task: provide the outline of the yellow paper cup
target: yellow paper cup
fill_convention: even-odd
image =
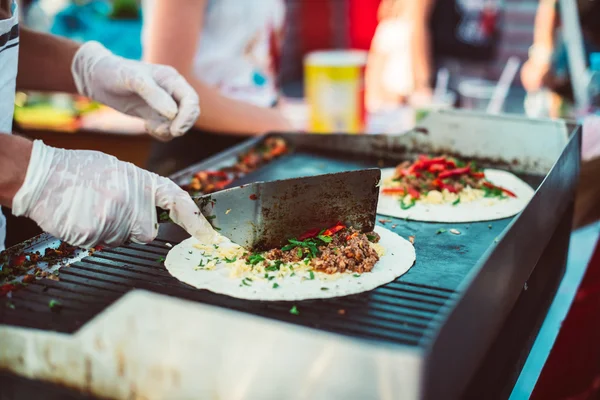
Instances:
[[[307,55],[304,60],[305,78],[305,94],[309,111],[309,131],[316,133],[363,133],[365,126],[366,113],[364,98],[364,75],[368,52],[351,50],[331,50],[314,52]]]

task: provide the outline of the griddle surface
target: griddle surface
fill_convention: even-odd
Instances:
[[[41,280],[15,292],[11,301],[15,308],[11,309],[0,303],[0,323],[66,332],[73,332],[129,290],[137,288],[233,309],[314,328],[367,339],[412,346],[423,346],[432,336],[438,323],[442,321],[459,286],[467,275],[513,218],[495,221],[464,224],[423,223],[378,216],[378,220],[390,220],[382,225],[406,238],[414,235],[417,260],[412,269],[394,282],[362,294],[333,299],[296,302],[264,302],[240,300],[192,288],[178,281],[169,274],[160,261],[170,249],[166,243],[175,244],[187,237],[177,226],[162,223],[159,238],[150,245],[142,246],[133,244],[116,249],[100,251],[82,261],[61,269],[60,281]],[[358,160],[354,157],[298,151],[271,163],[235,182],[235,186],[249,182],[282,179],[364,168],[382,166],[379,160]],[[51,299],[59,300],[64,306],[59,312],[51,311],[48,304]],[[293,305],[297,305],[300,315],[293,315],[288,312]],[[448,231],[453,227],[462,233],[455,236]]]

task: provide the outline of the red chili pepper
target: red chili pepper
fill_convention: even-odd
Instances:
[[[434,164],[430,166],[429,165],[428,171],[431,172],[437,172],[444,171],[446,170],[446,166],[442,164]]]
[[[17,289],[17,285],[11,284],[5,284],[0,286],[0,297],[3,297],[7,295],[8,293]]]
[[[457,190],[451,185],[447,185],[449,184],[442,183],[441,185],[441,189],[443,190],[445,189],[449,191],[451,193],[457,193]]]
[[[300,236],[299,236],[298,240],[302,241],[306,239],[312,238],[316,236],[317,236],[320,231],[319,229],[312,229],[308,231]]]
[[[408,188],[408,194],[414,199],[418,199],[420,198],[420,194],[416,189],[412,188]]]
[[[454,169],[446,171],[443,172],[438,175],[438,178],[443,179],[454,176],[457,176],[465,174],[470,172],[470,168],[468,165],[467,167],[459,168]]]
[[[446,162],[446,166],[452,168],[456,168],[456,164],[453,160],[449,159],[447,159]]]
[[[474,178],[480,179],[485,177],[485,174],[482,172],[471,172],[470,176]]]
[[[343,223],[339,222],[337,224],[332,227],[324,231],[323,234],[325,236],[331,236],[336,233],[346,228],[346,227]]]
[[[271,151],[271,155],[275,157],[276,157],[283,154],[287,151],[287,147],[285,145],[281,145],[277,147],[276,147]]]
[[[418,161],[413,164],[415,170],[418,169],[426,169],[430,166],[434,164],[441,164],[445,163],[445,158],[443,157],[439,157],[428,159],[424,159],[420,157]]]
[[[350,235],[346,236],[346,241],[348,241],[357,236],[358,234],[359,233],[355,232]]]
[[[516,198],[517,197],[516,194],[511,191],[507,189],[493,184],[487,181],[482,184],[485,186],[492,189],[498,189],[509,196],[512,197]]]
[[[406,193],[404,189],[399,187],[397,188],[384,188],[382,191],[383,194],[392,195],[403,195]]]

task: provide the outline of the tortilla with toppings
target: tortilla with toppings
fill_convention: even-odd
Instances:
[[[415,251],[411,243],[385,228],[376,227],[374,232],[367,234],[362,233],[338,224],[326,230],[310,232],[297,239],[290,239],[288,245],[281,248],[259,253],[250,253],[243,248],[225,238],[217,245],[203,245],[190,238],[177,245],[168,253],[165,263],[167,270],[177,279],[194,287],[243,299],[275,301],[286,301],[337,297],[368,291],[394,280],[408,271],[415,261]]]
[[[468,222],[485,221],[506,218],[517,214],[528,204],[535,191],[526,183],[509,172],[493,169],[480,170],[473,162],[466,163],[453,157],[433,157],[421,156],[414,162],[405,162],[392,169],[382,169],[382,182],[378,207],[378,214],[413,220],[433,222]]]

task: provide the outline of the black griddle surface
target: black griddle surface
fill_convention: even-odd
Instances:
[[[151,244],[145,246],[133,244],[116,249],[100,251],[82,261],[61,269],[59,281],[40,280],[14,293],[10,300],[15,309],[5,307],[6,299],[0,301],[0,323],[72,333],[129,290],[137,288],[233,309],[292,323],[361,338],[411,346],[421,346],[430,340],[438,324],[443,321],[453,297],[466,276],[509,224],[512,218],[495,221],[461,224],[424,223],[378,216],[379,224],[406,238],[414,235],[417,260],[409,272],[393,282],[366,293],[333,299],[296,302],[265,302],[241,300],[193,288],[176,280],[166,270],[160,261],[170,249],[166,243],[174,245],[187,236],[177,227],[170,224],[161,224],[159,238]],[[358,160],[354,157],[323,154],[299,150],[275,161],[235,182],[234,186],[249,182],[275,180],[371,167],[383,166],[381,160]],[[51,311],[48,304],[51,299],[59,300],[63,306],[60,312]],[[292,315],[289,311],[294,304],[301,315]],[[451,228],[459,230],[460,236],[449,232]]]

